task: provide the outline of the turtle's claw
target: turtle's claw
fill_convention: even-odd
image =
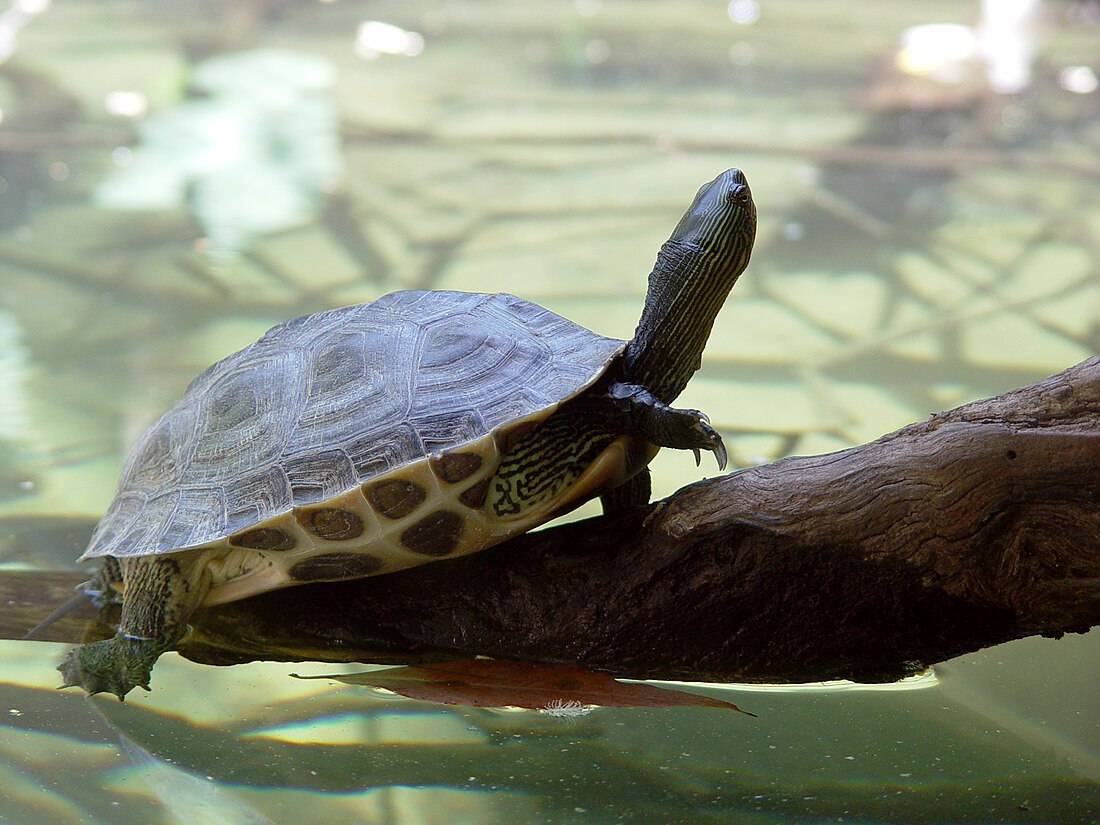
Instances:
[[[725,469],[727,462],[727,453],[720,434],[711,426],[709,417],[701,410],[671,407],[659,401],[645,387],[618,382],[611,386],[604,400],[611,402],[615,415],[628,417],[630,431],[661,447],[689,450],[694,454],[697,466],[701,466],[701,451],[705,449],[714,454],[720,471]]]
[[[703,446],[714,454],[720,471],[724,471],[728,458],[726,449],[721,435],[709,424],[709,420],[703,412],[694,411],[697,415],[696,431],[702,436]],[[692,449],[695,453],[697,466],[700,466],[700,452],[698,447]]]
[[[724,471],[727,465],[727,452],[720,435],[716,444],[713,450],[720,471]]]

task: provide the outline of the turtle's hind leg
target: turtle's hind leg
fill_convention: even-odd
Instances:
[[[605,514],[613,513],[630,507],[644,505],[649,502],[651,494],[651,472],[647,466],[623,483],[601,494],[600,499]]]
[[[147,557],[121,560],[124,587],[122,611],[117,633],[113,638],[85,644],[69,652],[58,667],[65,681],[64,687],[80,686],[89,694],[111,692],[121,700],[136,685],[148,689],[151,669],[159,656],[170,648],[184,633],[190,616],[203,599],[209,586],[205,560],[201,555],[183,559],[172,557]]]

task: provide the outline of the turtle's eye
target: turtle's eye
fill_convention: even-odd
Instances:
[[[728,189],[725,194],[726,202],[731,204],[742,203],[747,199],[748,193],[748,188],[743,184],[736,184]]]

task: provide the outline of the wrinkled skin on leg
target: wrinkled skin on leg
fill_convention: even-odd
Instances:
[[[496,517],[509,518],[551,499],[566,490],[619,435],[630,435],[649,445],[694,451],[698,463],[702,449],[714,453],[720,468],[724,468],[727,456],[721,437],[710,425],[706,415],[697,410],[674,408],[661,402],[647,388],[623,382],[613,382],[604,390],[593,390],[569,401],[532,431],[511,446],[503,457],[490,489],[487,506]],[[647,503],[651,492],[649,472],[640,467],[627,468],[634,475],[618,486],[600,494],[605,513]]]
[[[649,502],[651,495],[651,472],[649,467],[645,467],[639,472],[621,484],[601,494],[600,499],[604,514],[611,514],[635,506],[643,506]]]
[[[139,686],[148,690],[151,670],[158,657],[172,646],[185,633],[190,616],[206,595],[210,581],[204,557],[195,555],[119,559],[123,581],[122,614],[115,637],[82,645],[69,652],[58,667],[65,681],[63,687],[80,686],[89,694],[110,692],[122,700],[129,691]]]
[[[140,686],[148,691],[151,669],[156,660],[166,648],[149,640],[127,638],[118,633],[114,638],[85,644],[69,652],[58,667],[64,679],[63,687],[80,686],[90,695],[105,692],[112,693],[122,700],[131,689]]]
[[[626,431],[640,436],[651,443],[659,446],[694,451],[698,466],[701,450],[708,450],[714,454],[720,470],[724,470],[727,463],[727,454],[722,438],[710,425],[708,416],[698,410],[675,408],[663,403],[645,387],[625,382],[615,382],[609,388],[605,396],[595,396],[595,402],[607,404],[612,416],[619,416],[619,426]]]
[[[674,408],[661,402],[645,387],[625,382],[613,382],[605,393],[591,396],[585,400],[590,414],[619,430],[632,433],[657,446],[693,450],[698,465],[702,449],[714,453],[720,470],[724,469],[727,462],[727,454],[721,436],[710,426],[708,417],[698,410]],[[648,467],[620,485],[600,495],[604,513],[610,513],[633,506],[648,504],[651,492],[651,477]]]

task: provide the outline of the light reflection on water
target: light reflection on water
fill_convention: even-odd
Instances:
[[[1012,98],[992,95],[982,63],[964,57],[946,84],[899,68],[929,65],[903,33],[920,24],[976,25],[979,4],[831,3],[343,3],[213,4],[201,16],[172,3],[113,13],[88,0],[23,14],[0,84],[0,530],[3,564],[63,567],[109,499],[125,448],[199,370],[283,318],[412,286],[518,292],[606,335],[630,337],[654,253],[697,185],[731,164],[746,168],[761,210],[756,258],[718,322],[702,372],[681,399],[710,412],[740,465],[857,444],[934,411],[1035,380],[1100,350],[1100,286],[1092,228],[1100,215],[1094,148],[1100,107],[1081,69],[1095,60],[1095,3],[1048,3],[1053,18],[1035,41],[1031,87]],[[885,821],[1080,821],[1099,808],[1100,711],[1095,700],[1096,633],[1066,641],[1028,640],[945,664],[940,687],[905,693],[740,694],[732,699],[759,719],[695,710],[600,709],[567,725],[534,713],[504,715],[369,696],[355,687],[289,680],[287,672],[338,673],[332,665],[205,668],[168,655],[157,667],[153,690],[123,705],[54,692],[59,645],[1,642],[0,822],[195,821],[216,811],[217,821],[436,822],[788,821],[794,815]],[[183,80],[225,56],[274,55],[292,49],[301,62],[235,62],[236,72],[306,72],[308,119],[239,117],[246,107],[212,110],[209,91],[184,96]],[[157,117],[196,115],[164,139],[209,134],[222,111],[240,139],[166,149],[147,171],[179,196],[139,210],[107,208],[102,187],[146,156]],[[212,173],[197,145],[235,151],[233,174],[264,178],[267,197]],[[659,456],[655,492],[662,496],[699,476],[690,459]]]

